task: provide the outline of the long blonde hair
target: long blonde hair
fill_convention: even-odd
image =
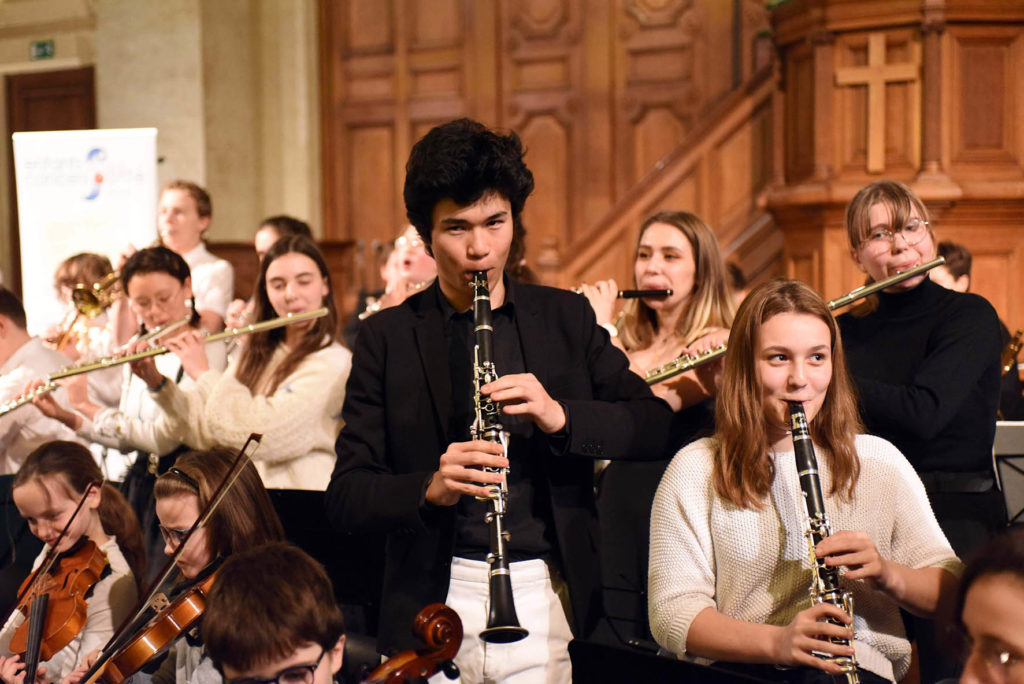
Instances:
[[[735,314],[735,306],[727,284],[724,264],[718,242],[712,229],[696,215],[686,211],[662,211],[648,218],[641,227],[634,252],[634,263],[643,236],[648,228],[658,222],[676,227],[690,242],[695,264],[693,288],[684,314],[680,319],[677,330],[687,346],[713,328],[730,328]],[[628,301],[622,312],[619,325],[621,339],[628,350],[643,349],[652,343],[658,322],[655,313],[639,299]]]
[[[828,458],[833,478],[829,495],[841,494],[846,500],[850,498],[860,470],[853,437],[862,430],[854,387],[847,370],[843,348],[836,321],[819,295],[803,282],[778,278],[761,285],[749,294],[740,307],[730,334],[723,378],[716,402],[716,437],[721,448],[713,468],[714,489],[721,497],[742,508],[758,509],[764,506],[768,492],[775,475],[766,425],[761,382],[757,367],[760,330],[764,323],[779,313],[792,312],[811,315],[827,323],[831,339],[832,375],[822,407],[811,423],[810,430],[813,442],[821,448],[820,458]]]

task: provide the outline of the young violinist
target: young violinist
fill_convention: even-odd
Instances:
[[[73,410],[66,409],[51,395],[42,395],[33,402],[46,415],[58,419],[86,440],[109,448],[105,462],[108,478],[125,481],[122,490],[137,512],[146,536],[151,571],[158,565],[163,544],[158,533],[152,499],[153,482],[157,474],[166,471],[183,448],[178,428],[154,400],[144,381],[132,374],[127,366],[121,366],[125,380],[118,408],[102,407],[93,402],[87,390],[86,374],[70,377],[64,387]],[[189,330],[199,331],[199,315],[190,305],[192,294],[190,269],[183,258],[166,247],[159,246],[138,250],[126,260],[121,270],[121,277],[131,310],[138,319],[142,337],[165,328],[169,338]],[[175,354],[165,354],[151,359],[150,363],[161,375],[186,388],[194,386]],[[222,369],[226,366],[226,346],[222,343],[211,343],[205,351],[211,368]],[[132,349],[137,351],[166,341],[163,337],[133,343]]]
[[[923,486],[905,458],[887,441],[861,433],[837,324],[821,298],[802,282],[777,279],[759,286],[742,302],[730,334],[723,378],[716,402],[716,434],[688,445],[674,457],[657,491],[652,512],[649,605],[651,629],[659,644],[680,657],[723,662],[748,673],[778,681],[809,682],[822,672],[838,675],[841,665],[818,657],[817,652],[843,657],[856,656],[861,682],[899,681],[908,669],[911,651],[898,608],[922,615],[934,613],[941,597],[952,595],[960,565],[933,516]],[[816,454],[825,514],[834,531],[814,547],[814,556],[840,574],[839,587],[853,594],[854,616],[829,602],[810,603],[811,555],[806,535],[807,510],[789,426],[789,402],[802,402]],[[853,641],[852,646],[829,642],[829,637]]]
[[[327,266],[315,243],[299,235],[282,238],[269,249],[263,261],[256,291],[255,323],[327,307],[328,315],[266,331],[252,333],[226,371],[220,372],[210,362],[200,334],[186,334],[165,343],[180,359],[186,373],[197,382],[191,389],[170,382],[149,362],[138,363],[136,370],[185,443],[194,448],[209,448],[218,444],[241,444],[251,432],[263,433],[262,447],[255,455],[255,463],[268,489],[325,490],[335,460],[334,443],[342,424],[339,409],[351,363],[351,353],[336,340],[337,314]]]
[[[253,463],[246,462],[239,476],[205,525],[197,529],[176,561],[175,587],[167,595],[168,600],[173,601],[202,583],[215,573],[223,560],[232,554],[254,548],[266,543],[283,539],[283,530]],[[167,557],[173,555],[188,531],[206,509],[217,489],[228,474],[237,454],[224,448],[204,452],[190,451],[180,456],[174,466],[158,477],[153,490]],[[143,669],[154,670],[153,680],[181,684],[189,682],[219,682],[219,676],[208,657],[196,628],[187,634],[177,633],[169,644],[166,640],[167,629],[173,627],[162,613],[148,623],[156,628],[138,630],[128,638],[152,647],[154,660]],[[102,666],[113,664],[120,670],[117,654],[101,653],[97,657]],[[81,667],[67,684],[75,684],[86,671]],[[155,660],[172,647],[172,652],[157,665]]]
[[[280,684],[330,684],[342,665],[345,640],[343,616],[335,601],[331,583],[323,568],[303,551],[287,543],[272,543],[231,555],[218,571],[203,618],[202,638],[210,656],[228,684],[259,684],[275,676]]]
[[[56,641],[51,647],[61,646],[49,660],[41,664],[40,675],[46,681],[59,681],[74,670],[89,652],[102,646],[135,603],[145,571],[141,532],[135,515],[119,492],[105,481],[89,449],[77,443],[56,441],[41,446],[29,456],[16,475],[12,485],[12,497],[20,513],[26,520],[32,533],[45,543],[44,549],[36,561],[36,568],[55,544],[59,556],[52,572],[61,571],[73,552],[89,553],[93,544],[100,555],[105,555],[104,567],[95,584],[84,593],[86,611],[82,628],[65,646]],[[11,655],[10,645],[19,628],[24,629],[25,615],[16,610],[0,632],[0,678],[7,684],[17,684],[25,663],[20,655]],[[57,607],[59,594],[50,592],[50,611]],[[75,516],[75,510],[84,495],[84,504]],[[60,538],[61,531],[70,522],[67,533]],[[52,584],[60,586],[63,582],[59,579]]]

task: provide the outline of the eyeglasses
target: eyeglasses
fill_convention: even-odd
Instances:
[[[905,227],[895,232],[887,228],[876,228],[866,237],[861,241],[861,247],[866,247],[870,252],[877,254],[888,251],[892,248],[897,234],[901,236],[908,246],[913,246],[921,242],[928,233],[929,222],[916,218],[910,218]]]
[[[166,544],[173,547],[179,546],[189,531],[189,528],[178,529],[168,528],[161,524],[158,527],[158,528]]]
[[[326,649],[322,649],[321,653],[314,664],[296,665],[286,668],[270,678],[246,677],[228,680],[228,684],[312,684],[316,671],[320,665],[326,653]]]

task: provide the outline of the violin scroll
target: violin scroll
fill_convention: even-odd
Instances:
[[[463,636],[462,623],[456,612],[444,604],[437,603],[429,605],[418,613],[413,622],[413,631],[428,647],[397,654],[375,669],[363,684],[401,684],[428,678],[440,670],[450,679],[458,678],[459,672],[453,660],[458,652]]]

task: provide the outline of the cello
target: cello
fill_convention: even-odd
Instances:
[[[412,628],[415,635],[425,643],[427,647],[398,653],[372,671],[363,684],[402,684],[424,680],[441,670],[450,680],[459,677],[459,671],[453,660],[459,649],[463,636],[462,622],[456,612],[445,604],[434,603],[421,610],[414,619]]]

